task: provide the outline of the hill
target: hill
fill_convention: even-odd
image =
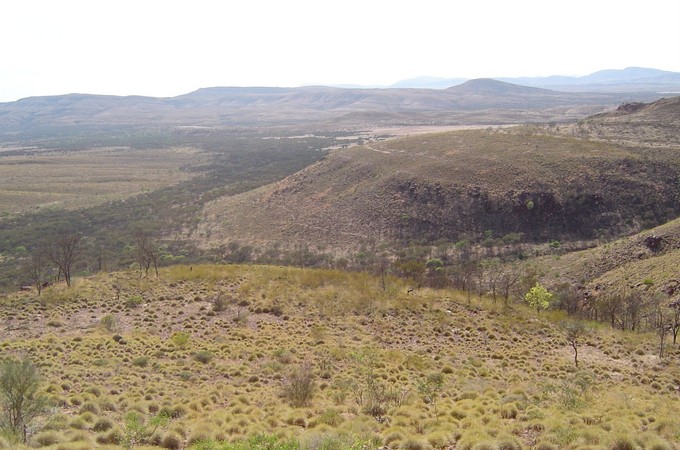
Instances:
[[[543,257],[531,263],[541,267],[542,278],[548,285],[555,286],[562,283],[567,283],[581,287],[582,294],[589,296],[623,296],[636,292],[651,298],[656,294],[662,294],[663,298],[676,298],[680,291],[680,281],[676,270],[680,263],[680,219],[675,219],[663,225],[586,250],[561,255],[557,258],[553,257]]]
[[[346,89],[317,86],[294,88],[244,87],[223,87],[207,88],[173,98],[127,97],[75,94],[46,97],[34,97],[8,103],[0,103],[0,136],[6,140],[19,140],[20,136],[38,133],[63,133],[65,129],[75,128],[88,132],[104,127],[247,126],[292,125],[309,127],[350,126],[366,127],[399,124],[515,123],[566,119],[602,111],[625,101],[642,101],[659,98],[654,94],[629,95],[594,93],[588,94],[551,92],[546,90],[511,88],[507,84],[500,90],[479,90],[490,82],[467,81],[457,89],[441,90],[419,89]]]
[[[623,104],[614,110],[592,116],[566,128],[576,135],[590,139],[605,140],[631,146],[654,148],[658,149],[667,148],[676,148],[680,143],[680,97],[665,98],[649,103],[636,102]]]
[[[574,240],[614,237],[675,218],[680,214],[677,184],[680,168],[676,147],[650,152],[643,148],[629,147],[565,136],[553,136],[536,129],[519,127],[490,130],[472,130],[415,136],[333,151],[323,160],[276,184],[234,197],[218,199],[206,206],[196,239],[211,247],[232,240],[260,243],[302,243],[343,249],[354,248],[367,241],[406,242],[413,240],[432,242],[442,239],[453,242],[466,238],[478,241],[488,229],[498,237],[511,233],[523,233],[527,241]]]
[[[629,67],[621,70],[604,70],[580,77],[562,76],[505,78],[498,78],[500,80],[523,85],[553,89],[561,91],[590,92],[603,91],[610,92],[614,91],[631,92],[638,91],[675,92],[680,92],[680,73],[648,68],[634,67]]]
[[[657,357],[657,340],[651,335],[623,333],[595,327],[578,343],[579,367],[556,314],[537,314],[517,304],[507,311],[485,299],[469,305],[458,291],[421,289],[409,294],[398,280],[388,279],[385,291],[379,280],[363,274],[260,266],[177,266],[162,270],[159,278],[141,278],[132,272],[104,273],[77,280],[74,287],[50,286],[40,297],[26,292],[6,296],[0,303],[0,320],[7,325],[0,341],[5,357],[26,356],[38,364],[43,379],[38,390],[49,398],[54,410],[30,423],[26,437],[33,448],[120,448],[132,445],[145,448],[292,449],[341,448],[345,449],[566,448],[587,446],[601,448],[673,448],[680,444],[678,409],[679,347],[669,346],[665,359]],[[4,435],[1,444],[11,446]]]

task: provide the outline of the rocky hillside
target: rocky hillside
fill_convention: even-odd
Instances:
[[[553,285],[566,282],[579,286],[593,293],[600,291],[619,295],[630,289],[642,288],[646,291],[663,291],[670,295],[680,294],[680,278],[676,270],[680,263],[680,218],[654,228],[590,249],[563,255],[558,258],[550,257],[541,258],[536,264],[542,269],[542,274],[547,283]],[[670,286],[676,292],[666,292]]]
[[[231,240],[254,242],[307,243],[340,248],[354,247],[369,239],[402,242],[414,239],[430,241],[445,239],[454,242],[465,237],[476,239],[489,229],[498,237],[510,233],[523,233],[527,241],[590,239],[616,236],[670,220],[680,215],[680,200],[676,182],[680,174],[680,161],[674,152],[651,152],[641,149],[570,137],[541,134],[536,129],[517,128],[513,129],[463,131],[415,136],[335,151],[324,160],[278,183],[238,196],[218,199],[207,206],[195,238],[209,246],[219,245]]]

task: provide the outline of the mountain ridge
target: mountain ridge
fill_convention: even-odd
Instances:
[[[518,85],[497,80],[483,79],[468,81],[458,86],[444,90],[422,89],[347,89],[323,86],[292,88],[264,87],[221,87],[203,88],[175,97],[116,96],[85,94],[68,94],[60,96],[31,97],[8,103],[0,103],[0,133],[31,132],[41,127],[124,126],[182,126],[191,125],[214,126],[275,125],[288,124],[323,126],[380,126],[388,124],[484,124],[568,120],[603,111],[626,101],[654,101],[658,96],[652,93],[625,94],[561,92]]]
[[[351,248],[372,239],[395,243],[418,239],[433,242],[442,239],[452,242],[468,238],[476,240],[490,229],[498,236],[521,233],[533,242],[588,240],[616,237],[673,219],[679,215],[677,181],[680,174],[680,159],[676,156],[677,138],[665,148],[618,144],[619,136],[607,142],[582,139],[578,129],[571,135],[551,135],[549,130],[517,129],[471,130],[413,136],[334,151],[323,160],[275,184],[233,197],[218,199],[206,208],[196,238],[219,245],[230,239],[260,243],[265,240],[291,243],[303,239],[311,245]],[[646,126],[653,132],[659,127],[675,130],[680,122],[667,116],[665,107],[680,107],[680,97],[669,101],[660,101],[627,116],[640,134]],[[608,123],[593,117],[593,132],[600,133]]]

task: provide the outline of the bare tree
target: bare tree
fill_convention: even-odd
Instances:
[[[486,266],[486,289],[491,293],[493,300],[494,304],[496,304],[498,291],[501,284],[501,280],[503,273],[501,269],[499,261],[497,259],[484,261],[484,265]]]
[[[153,267],[157,278],[159,275],[158,268],[158,264],[160,257],[160,252],[157,245],[153,241],[150,236],[149,233],[141,231],[136,231],[134,235],[136,251],[136,258],[140,268],[140,277],[142,276],[142,272],[147,275],[152,265]]]
[[[47,254],[49,258],[57,267],[60,273],[64,275],[67,286],[71,287],[72,269],[75,261],[79,254],[79,246],[82,236],[74,232],[66,232],[57,235],[55,239],[47,246]]]
[[[386,279],[391,266],[390,260],[389,259],[387,253],[382,253],[379,257],[378,255],[375,265],[375,271],[379,274],[380,278],[381,286],[383,292],[387,291],[386,290]]]
[[[523,273],[516,267],[508,266],[502,270],[499,281],[500,288],[504,298],[504,304],[507,309],[510,293],[513,289],[518,283]]]
[[[672,316],[670,324],[671,326],[671,330],[673,337],[673,344],[675,345],[677,341],[678,332],[680,331],[680,299],[668,304],[672,311]]]
[[[670,308],[664,305],[659,302],[656,306],[654,313],[655,325],[656,330],[659,336],[659,357],[663,359],[664,353],[665,340],[668,333],[672,331],[672,314]]]
[[[31,255],[31,257],[28,263],[27,270],[33,284],[34,284],[39,295],[41,295],[42,290],[47,281],[47,274],[46,257],[42,251],[34,251]]]

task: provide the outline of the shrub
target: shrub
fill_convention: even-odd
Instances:
[[[321,423],[334,427],[336,427],[342,423],[344,419],[336,409],[330,409],[325,411],[319,416],[318,421]]]
[[[94,403],[88,401],[83,404],[80,409],[79,412],[81,414],[88,412],[95,414],[95,415],[100,413],[99,407]]]
[[[291,406],[296,407],[306,406],[312,399],[316,386],[311,366],[308,363],[301,366],[293,367],[283,381],[283,387],[282,396],[288,401]]]
[[[143,304],[144,300],[140,295],[134,295],[130,297],[125,301],[125,307],[129,309],[135,308]]]
[[[47,405],[47,398],[39,393],[41,380],[37,369],[27,358],[19,361],[10,360],[3,362],[0,366],[0,400],[2,404],[2,412],[3,416],[0,421],[12,432],[17,436],[22,436],[25,425],[26,427],[36,418],[45,412]]]
[[[213,358],[213,354],[209,351],[205,350],[197,352],[193,355],[193,358],[197,361],[202,363],[205,364],[209,363]]]
[[[188,344],[190,339],[190,334],[187,332],[181,331],[175,333],[171,336],[171,340],[173,344],[177,347],[181,349],[185,348]]]
[[[93,431],[100,432],[104,432],[109,430],[113,428],[114,424],[113,423],[110,419],[106,418],[99,418],[101,419],[97,420],[93,426]]]
[[[100,320],[100,324],[103,328],[109,332],[115,332],[118,330],[118,326],[116,318],[111,314],[110,314],[103,316]]]
[[[41,447],[45,447],[57,444],[61,441],[61,436],[53,431],[44,431],[39,433],[32,439],[36,446]]]
[[[621,436],[616,438],[612,442],[611,446],[608,448],[611,450],[636,450],[636,445],[630,438],[626,436]]]
[[[136,358],[132,361],[132,365],[138,367],[147,367],[149,359],[145,355],[141,357]]]
[[[173,432],[168,432],[170,433],[165,434],[162,439],[160,443],[160,447],[166,449],[175,450],[179,450],[182,446],[182,440],[177,434]]]

